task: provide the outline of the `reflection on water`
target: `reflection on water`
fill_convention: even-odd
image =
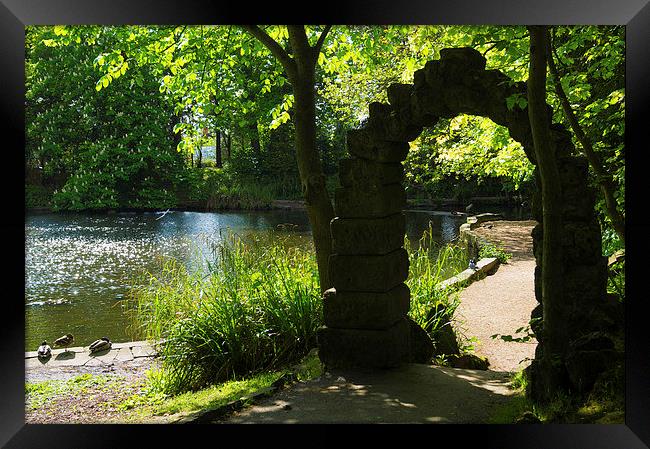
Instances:
[[[276,228],[277,224],[290,223],[298,225],[290,232],[305,235],[311,233],[305,211],[274,210],[259,212],[206,213],[198,212],[170,212],[164,215],[155,213],[79,214],[35,214],[27,216],[25,225],[26,237],[26,350],[34,350],[43,339],[51,341],[66,333],[75,334],[75,344],[86,345],[105,334],[116,342],[141,338],[137,329],[133,329],[122,299],[128,295],[129,287],[141,280],[144,272],[157,273],[161,259],[172,257],[183,263],[192,271],[211,257],[211,242],[219,241],[228,229],[237,232],[261,232]],[[442,243],[454,239],[464,218],[438,212],[407,211],[407,237],[416,242],[431,223],[435,239]]]

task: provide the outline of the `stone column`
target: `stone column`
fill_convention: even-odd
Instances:
[[[370,105],[370,119],[365,128],[348,132],[347,140],[348,150],[352,157],[341,161],[339,175],[342,186],[335,191],[335,217],[331,223],[333,250],[329,262],[330,277],[334,287],[324,292],[324,327],[320,329],[318,336],[320,358],[328,368],[343,368],[356,367],[379,368],[396,366],[410,359],[412,323],[406,317],[410,303],[410,291],[404,283],[408,276],[409,264],[407,252],[403,247],[405,232],[405,217],[402,211],[406,204],[406,193],[401,183],[404,175],[401,162],[405,159],[409,148],[408,139],[414,136],[404,134],[404,129],[389,105],[375,103]],[[410,133],[421,131],[410,127]]]
[[[561,308],[566,325],[567,341],[565,354],[545,354],[541,281],[542,252],[543,234],[541,201],[537,192],[533,202],[533,216],[540,223],[533,229],[533,244],[536,261],[535,278],[536,297],[540,303],[532,312],[532,318],[537,319],[531,326],[538,341],[535,360],[528,369],[531,379],[529,392],[533,398],[544,401],[552,399],[553,386],[571,390],[581,394],[590,391],[598,375],[613,365],[620,356],[616,352],[609,332],[617,326],[614,316],[608,312],[613,308],[605,294],[607,278],[607,258],[601,255],[601,229],[594,212],[595,193],[588,183],[588,163],[584,157],[569,156],[572,148],[569,134],[554,124],[554,136],[563,200],[563,238],[562,242],[563,260],[563,278],[564,288],[562,298],[552,298]],[[554,356],[560,356],[561,363],[553,364],[549,361]]]

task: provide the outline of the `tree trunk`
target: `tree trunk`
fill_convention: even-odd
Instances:
[[[226,136],[226,152],[228,161],[230,161],[231,157],[231,133],[230,130]]]
[[[261,148],[259,131],[257,122],[253,122],[249,127],[249,133],[251,142],[251,146],[254,152],[256,158],[259,162],[261,159]]]
[[[590,141],[582,129],[563,89],[558,71],[552,56],[552,48],[550,40],[547,34],[547,49],[549,69],[552,76],[556,93],[560,100],[564,114],[581,146],[586,157],[595,174],[605,201],[606,210],[615,231],[624,245],[625,243],[625,221],[623,216],[617,208],[617,204],[614,195],[614,186],[612,178],[606,171],[598,154],[594,151]]]
[[[303,193],[310,222],[315,246],[320,277],[321,291],[324,291],[331,287],[329,276],[329,259],[332,249],[330,223],[334,216],[334,210],[325,185],[325,178],[316,146],[315,103],[313,69],[311,73],[303,73],[301,79],[292,81],[294,89],[294,118],[296,155]]]
[[[217,168],[222,168],[223,166],[222,161],[221,140],[221,132],[217,128],[216,132],[215,159],[215,164]]]
[[[543,330],[545,349],[544,356],[563,356],[566,346],[566,326],[561,313],[563,287],[562,282],[562,202],[559,172],[554,154],[549,130],[550,118],[546,102],[546,72],[547,68],[546,57],[546,26],[530,26],[530,69],[528,83],[528,111],[536,158],[541,180],[542,190],[543,226],[542,265]]]
[[[202,167],[202,147],[199,146],[198,150],[197,163],[197,167],[200,168]]]
[[[331,287],[329,275],[329,259],[332,249],[332,241],[330,229],[330,223],[334,216],[334,210],[325,185],[325,178],[316,145],[315,78],[315,68],[319,52],[331,26],[325,27],[314,47],[310,46],[304,26],[298,25],[287,26],[292,54],[291,56],[261,28],[254,26],[244,26],[246,30],[258,39],[270,50],[283,66],[292,86],[294,95],[294,111],[295,143],[296,155],[302,188],[315,246],[320,282],[321,292]]]

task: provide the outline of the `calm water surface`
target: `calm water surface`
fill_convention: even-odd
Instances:
[[[267,232],[283,223],[297,224],[292,234],[307,236],[311,233],[305,211],[274,210],[258,212],[209,213],[205,212],[170,212],[163,216],[155,213],[79,214],[29,214],[25,223],[26,237],[26,350],[35,350],[43,339],[51,341],[66,333],[75,335],[75,346],[87,345],[99,337],[106,335],[116,342],[126,341],[143,338],[132,325],[125,300],[131,286],[141,284],[143,272],[157,273],[162,259],[173,257],[193,271],[211,257],[209,241],[218,241],[227,229],[239,233]],[[454,217],[446,212],[407,212],[407,236],[416,241],[431,223],[436,239],[442,243],[455,239],[464,217]]]

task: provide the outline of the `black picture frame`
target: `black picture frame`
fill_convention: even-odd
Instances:
[[[335,1],[301,6],[278,2],[261,5],[244,2],[175,1],[169,0],[0,0],[0,52],[1,142],[3,166],[0,177],[4,213],[0,225],[3,234],[4,260],[2,305],[4,311],[0,325],[0,444],[12,448],[130,447],[139,439],[139,445],[166,447],[179,438],[192,444],[219,444],[236,435],[238,444],[250,444],[254,439],[267,444],[301,444],[326,443],[342,444],[354,442],[354,436],[383,440],[396,432],[412,444],[431,444],[478,445],[491,448],[562,448],[581,449],[618,448],[625,449],[650,447],[650,381],[650,359],[646,301],[641,274],[648,251],[647,237],[650,223],[644,215],[645,186],[644,167],[648,167],[648,151],[645,147],[650,93],[650,6],[647,0],[555,0],[543,2],[526,0],[463,0],[440,3],[417,1],[408,2],[366,1],[353,4]],[[481,425],[356,427],[346,434],[318,426],[266,426],[262,429],[236,426],[108,425],[30,425],[24,423],[24,306],[16,297],[24,294],[24,192],[21,188],[20,149],[24,147],[24,28],[28,24],[172,24],[306,23],[361,24],[534,24],[563,25],[582,24],[626,25],[626,185],[628,249],[626,324],[626,425]],[[295,439],[296,431],[306,437]]]

